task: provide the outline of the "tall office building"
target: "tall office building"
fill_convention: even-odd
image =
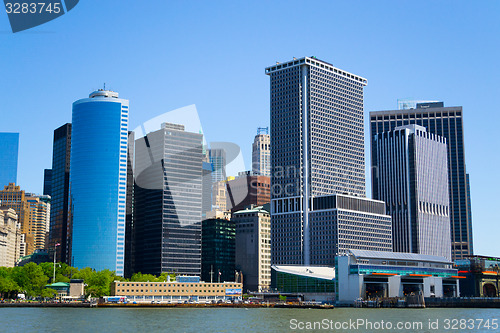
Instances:
[[[462,107],[444,107],[443,103],[428,102],[430,103],[417,103],[415,109],[411,109],[370,112],[371,146],[372,166],[376,165],[372,157],[377,156],[377,146],[374,141],[377,134],[394,130],[397,127],[410,124],[415,124],[425,127],[427,132],[441,136],[446,139],[448,147],[448,173],[450,209],[452,253],[453,260],[464,258],[464,256],[473,254],[472,225],[468,177],[466,171],[463,122],[463,112]],[[378,181],[376,173],[372,173],[372,190],[374,199],[379,199],[380,195],[378,191]]]
[[[56,261],[70,264],[70,252],[71,226],[69,222],[69,189],[70,167],[71,145],[71,134],[72,126],[70,122],[54,130],[53,143],[52,172],[51,195],[51,208],[50,217],[49,238],[47,247],[51,249],[56,248]],[[55,244],[60,244],[60,246],[55,247]]]
[[[19,146],[19,133],[0,133],[0,188],[2,188],[10,183],[17,183],[18,154]]]
[[[261,292],[269,289],[271,282],[271,219],[268,211],[269,207],[257,206],[251,206],[247,209],[238,211],[233,213],[231,220],[235,223],[236,233],[236,243],[235,264],[236,270],[241,271],[243,275],[244,290],[256,291]]]
[[[225,219],[215,218],[202,220],[202,253],[201,280],[208,282],[224,282],[235,281],[235,225],[233,221]]]
[[[333,265],[336,252],[346,252],[345,246],[340,244],[336,232],[343,231],[348,240],[360,240],[347,242],[355,248],[390,251],[392,247],[391,218],[379,209],[380,203],[360,198],[365,196],[363,88],[367,83],[366,79],[337,68],[314,57],[305,57],[266,68],[266,74],[270,76],[271,104],[271,160],[272,264]],[[330,199],[321,199],[323,212],[319,212],[311,198],[326,196]],[[338,197],[342,193],[350,194],[349,198]],[[355,210],[352,213],[341,209]]]
[[[48,200],[47,196],[43,199],[39,196],[29,193],[26,194],[26,199],[28,203],[29,213],[29,228],[34,238],[34,250],[42,250],[46,248],[46,238],[47,230],[49,225],[50,217],[50,199]]]
[[[226,154],[225,150],[220,148],[214,149],[208,149],[209,158],[209,162],[213,165],[212,179],[212,183],[215,183],[226,180]]]
[[[43,191],[43,195],[47,195],[49,196],[51,195],[52,181],[52,169],[44,169],[44,176]]]
[[[0,191],[0,205],[5,208],[10,208],[14,209],[18,216],[18,222],[21,228],[21,234],[23,246],[21,250],[21,256],[32,254],[35,248],[35,231],[30,224],[30,212],[29,205],[25,191],[21,190],[20,186],[16,186],[13,182],[3,187],[5,189]]]
[[[127,166],[127,186],[126,209],[125,243],[125,257],[124,276],[129,279],[133,274],[135,262],[135,233],[133,217],[134,205],[133,207],[134,199],[134,177],[133,168],[135,144],[135,135],[133,131],[129,131],[128,134]]]
[[[437,135],[428,133],[424,127],[412,124],[398,127],[393,131],[380,133],[374,138],[377,155],[373,157],[374,167],[371,172],[377,172],[377,192],[381,200],[386,201],[386,213],[392,216],[393,229],[393,252],[405,252],[446,257],[451,261],[451,245],[449,207],[448,167],[446,139]]]
[[[135,271],[159,275],[164,272],[191,275],[201,275],[201,229],[202,207],[202,148],[203,134],[186,132],[183,125],[164,123],[161,129],[136,140],[135,145],[134,227],[135,233]]]
[[[212,211],[218,211],[222,212],[227,210],[227,194],[226,181],[220,181],[212,184]]]
[[[254,140],[252,147],[252,171],[256,174],[264,176],[270,177],[271,173],[271,156],[270,141],[270,137],[268,133],[268,128],[259,128]]]
[[[72,265],[79,268],[90,267],[97,270],[108,269],[115,271],[117,275],[124,275],[124,267],[127,181],[127,149],[129,109],[129,100],[120,99],[118,93],[101,89],[90,94],[88,98],[79,100],[73,103],[73,109],[71,141],[70,188],[70,202],[72,219],[71,260]]]
[[[213,167],[212,163],[207,162],[203,160],[202,165],[202,217],[204,220],[208,211],[209,213],[212,209],[212,177]]]

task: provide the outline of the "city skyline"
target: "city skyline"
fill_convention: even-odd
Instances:
[[[70,120],[71,103],[91,88],[100,86],[105,81],[131,100],[131,128],[159,113],[184,105],[197,103],[207,136],[211,138],[236,142],[242,149],[248,170],[250,165],[251,141],[257,127],[268,125],[268,87],[261,69],[274,61],[285,61],[293,56],[314,55],[332,61],[337,66],[358,73],[370,81],[365,96],[364,112],[395,109],[397,98],[412,97],[445,101],[448,106],[462,105],[467,113],[464,119],[467,156],[467,170],[471,178],[471,191],[474,225],[475,253],[494,254],[499,251],[493,237],[498,228],[493,210],[495,193],[500,185],[499,176],[495,171],[499,156],[493,154],[491,163],[481,163],[488,152],[485,142],[496,143],[494,106],[490,97],[495,89],[493,78],[497,76],[498,68],[492,65],[498,52],[497,22],[491,15],[499,5],[488,2],[481,8],[466,4],[439,3],[428,10],[429,3],[378,8],[373,4],[322,4],[330,9],[356,14],[367,26],[341,32],[340,27],[347,22],[347,18],[338,18],[333,22],[325,24],[326,15],[304,7],[306,17],[320,15],[324,32],[297,46],[291,37],[284,37],[276,44],[269,44],[266,37],[270,30],[278,26],[276,22],[265,28],[255,27],[247,38],[250,46],[262,41],[264,52],[252,52],[237,40],[241,32],[250,31],[243,26],[260,15],[270,16],[272,11],[262,5],[234,5],[211,18],[201,20],[214,27],[186,41],[174,36],[168,36],[166,46],[154,44],[154,53],[167,59],[161,63],[156,56],[140,52],[122,56],[116,67],[131,67],[131,74],[121,74],[110,66],[94,66],[96,61],[113,62],[116,52],[107,52],[118,44],[103,45],[98,40],[91,49],[83,37],[102,29],[87,27],[90,14],[98,23],[108,19],[111,9],[119,16],[130,16],[136,5],[121,8],[111,3],[102,5],[102,13],[91,13],[91,6],[83,3],[68,15],[35,30],[14,36],[2,35],[5,63],[13,65],[2,67],[5,78],[2,95],[5,103],[0,109],[9,127],[1,127],[0,132],[20,132],[18,182],[26,191],[42,193],[43,169],[51,166],[52,131]],[[220,78],[214,81],[206,66],[194,64],[192,55],[172,55],[173,45],[198,44],[200,49],[214,43],[220,48],[204,60],[225,69],[245,61],[248,66],[238,73],[222,69]],[[172,22],[160,26],[144,43],[150,43],[163,31],[180,31],[181,22],[192,14],[191,19],[201,18],[201,13],[213,10],[207,5],[185,9],[177,4],[160,8],[171,15],[175,12]],[[240,51],[230,50],[216,39],[208,38],[206,33],[221,33],[227,23],[235,25],[235,31],[227,32],[231,47],[242,46]],[[116,43],[135,42],[147,28],[132,30],[118,24],[117,29],[129,34],[127,38],[122,38]],[[290,20],[277,20],[286,28],[292,28],[296,13],[272,3],[271,9],[279,8]],[[248,21],[232,22],[242,17],[229,18],[224,24],[217,24],[216,20],[230,11],[237,12],[244,11]],[[155,72],[131,65],[138,56],[144,56],[149,62],[158,63]],[[34,73],[25,66],[27,58],[24,50],[34,49],[40,50],[38,59],[29,58],[38,68]],[[246,122],[232,124],[220,132],[215,122],[230,121],[236,115],[245,115]],[[353,47],[339,51],[335,44],[323,41],[330,31],[340,43],[344,42]],[[169,62],[193,66],[195,74],[181,75]],[[73,61],[61,65],[62,75],[52,70],[59,67],[54,53],[61,52]],[[9,96],[18,96],[19,82],[23,82],[22,91],[29,91],[33,98],[23,100]],[[148,96],[168,91],[165,103],[161,104]],[[385,42],[384,37],[397,26],[408,36],[396,33]],[[179,79],[171,83],[162,76],[171,70]],[[467,23],[457,26],[452,17],[468,17]],[[480,33],[492,43],[484,45],[474,37]],[[97,45],[104,49],[98,55],[88,57]],[[474,71],[464,72],[459,69],[474,64]],[[406,51],[402,58],[391,43]],[[32,159],[38,162],[40,170],[33,168]],[[56,45],[61,39],[68,43],[64,47]],[[369,159],[368,145],[365,140],[366,161]],[[416,18],[422,23],[414,32]],[[143,89],[135,81],[148,83]],[[49,73],[54,78],[45,86]],[[66,33],[61,28],[72,25]],[[190,31],[194,31],[201,26],[195,25]],[[348,41],[359,38],[356,44]],[[365,138],[368,132],[365,120]],[[220,99],[229,95],[222,104]],[[194,83],[195,76],[201,83]],[[312,28],[318,27],[313,21]],[[366,188],[370,188],[369,179]]]

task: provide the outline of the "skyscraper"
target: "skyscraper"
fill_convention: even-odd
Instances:
[[[460,259],[467,255],[473,254],[472,224],[468,178],[466,171],[464,138],[463,121],[463,112],[462,107],[443,107],[442,103],[429,102],[431,103],[417,103],[416,108],[412,109],[383,111],[370,112],[370,125],[372,145],[371,144],[372,168],[375,164],[374,157],[378,154],[376,145],[374,141],[377,134],[394,130],[396,127],[411,124],[415,124],[425,127],[428,132],[446,138],[448,149],[448,173],[451,227],[452,256],[453,260]],[[377,174],[372,172],[372,190],[374,199],[379,199]]]
[[[19,133],[0,133],[0,188],[2,188],[10,183],[17,183],[18,154],[19,146]]]
[[[124,276],[127,278],[131,277],[133,273],[135,262],[135,231],[133,217],[133,213],[134,209],[133,205],[134,201],[134,176],[133,169],[135,145],[135,133],[129,130],[128,135],[127,166],[127,181],[126,214],[125,241],[125,257]]]
[[[127,181],[127,149],[129,109],[129,100],[120,99],[118,93],[101,89],[90,94],[88,98],[79,100],[73,103],[72,131],[71,136],[70,192],[72,223],[72,265],[79,268],[90,267],[97,270],[108,269],[115,271],[117,275],[124,275],[125,234]]]
[[[18,222],[21,227],[21,237],[24,244],[21,250],[21,256],[30,255],[35,250],[35,229],[30,226],[30,210],[25,191],[21,190],[20,186],[16,186],[14,183],[10,183],[4,187],[4,189],[0,191],[0,202],[2,207],[14,209],[18,216]]]
[[[398,127],[393,131],[376,134],[375,140],[377,155],[373,159],[375,166],[371,171],[377,173],[378,183],[377,193],[380,199],[386,202],[386,213],[392,216],[393,228],[393,252],[405,252],[446,257],[451,261],[451,247],[449,205],[448,168],[446,139],[437,135],[428,133],[424,127],[416,125],[406,125]]]
[[[29,213],[29,227],[34,237],[34,249],[37,250],[46,249],[46,240],[47,228],[49,224],[50,218],[50,202],[46,200],[42,200],[39,196],[29,193],[26,194],[26,199],[28,203]]]
[[[204,161],[202,163],[202,170],[203,174],[202,179],[202,218],[205,219],[207,212],[212,211],[212,177],[213,167],[212,163]]]
[[[69,222],[69,189],[70,167],[71,145],[71,123],[68,123],[54,130],[53,143],[52,173],[51,192],[51,207],[48,248],[56,248],[56,258],[58,262],[70,263],[70,252],[71,226]],[[60,246],[55,247],[55,244],[60,244]]]
[[[221,148],[217,148],[213,149],[208,149],[209,157],[209,162],[213,165],[212,179],[212,183],[215,183],[226,180],[226,151]]]
[[[201,229],[202,207],[202,148],[203,134],[186,132],[183,125],[164,123],[161,129],[136,140],[135,145],[134,227],[135,233],[135,271],[139,272],[159,275],[164,272],[191,275],[201,275]]]
[[[234,212],[231,219],[235,223],[236,233],[236,241],[235,268],[243,273],[244,290],[258,291],[261,292],[269,289],[271,282],[271,231],[270,215],[267,207],[257,206],[251,206],[250,208]]]
[[[212,218],[202,221],[202,253],[201,280],[209,282],[218,282],[220,277],[220,282],[235,281],[235,222],[226,219]]]
[[[392,247],[391,217],[384,215],[383,204],[366,199],[362,199],[365,195],[363,109],[363,88],[367,83],[366,79],[337,68],[330,64],[312,57],[305,57],[266,68],[266,74],[270,76],[271,104],[271,204],[272,264],[333,265],[336,252],[345,252],[347,247],[390,251]],[[338,238],[339,231],[343,233],[345,241]],[[315,201],[320,203],[320,207],[315,207]],[[323,197],[317,200],[310,200],[316,197]]]
[[[270,141],[270,137],[268,133],[268,128],[259,128],[254,140],[252,147],[252,171],[256,174],[264,176],[270,177],[271,171],[271,156]]]
[[[52,169],[44,169],[44,178],[43,191],[43,195],[51,195],[52,187]]]

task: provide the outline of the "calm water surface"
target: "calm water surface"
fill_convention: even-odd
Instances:
[[[500,326],[496,330],[491,326],[492,320],[500,321],[500,309],[367,309],[339,308],[331,310],[305,309],[256,309],[234,308],[205,308],[118,309],[13,308],[0,308],[0,332],[180,332],[324,332],[328,331],[345,332],[500,332]],[[423,328],[398,329],[394,326],[392,330],[373,327],[361,326],[355,328],[335,330],[335,323],[337,323],[362,320],[376,325],[383,320],[386,325],[388,321],[395,325],[399,322],[408,323],[421,322]],[[478,327],[479,320],[474,321],[470,319],[490,319],[490,330],[486,327]],[[324,323],[324,328],[333,328],[333,330],[307,327],[315,322]],[[468,320],[467,324],[475,327],[460,329],[460,322],[452,320]],[[429,320],[433,323],[438,323],[438,329],[429,328]],[[457,323],[454,330],[452,324]]]

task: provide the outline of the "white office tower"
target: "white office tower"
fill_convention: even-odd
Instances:
[[[266,74],[270,76],[271,147],[272,264],[334,265],[335,257],[338,253],[345,253],[349,248],[384,251],[390,251],[392,247],[391,217],[385,214],[383,202],[365,199],[364,129],[363,110],[363,88],[367,83],[366,79],[339,69],[314,57],[305,57],[266,68]]]

